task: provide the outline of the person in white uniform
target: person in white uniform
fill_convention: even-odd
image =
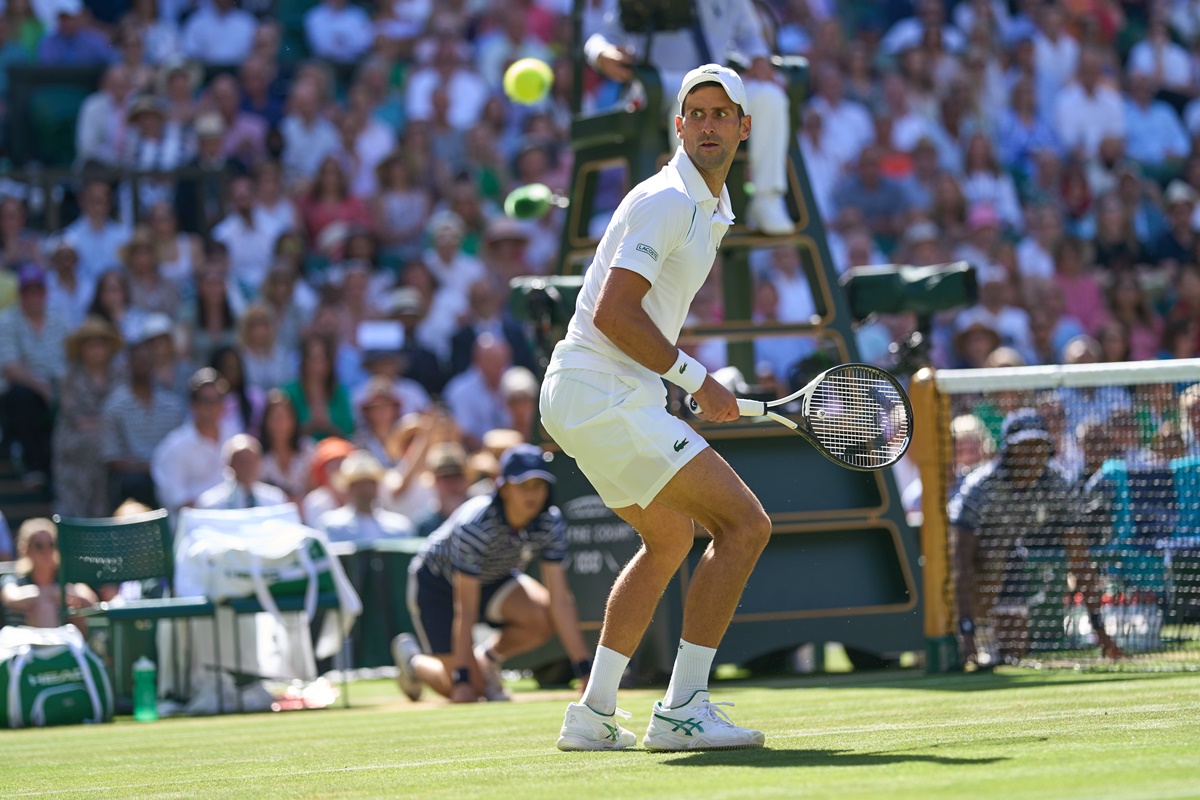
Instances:
[[[618,577],[607,601],[605,621],[582,701],[568,705],[557,746],[565,750],[621,749],[635,744],[636,737],[616,723],[618,682],[649,623],[662,593],[692,547],[696,521],[713,536],[693,575],[684,611],[682,638],[666,696],[654,706],[643,745],[652,750],[674,750],[761,747],[765,734],[736,726],[709,700],[708,678],[714,656],[750,574],[772,531],[760,501],[694,428],[666,411],[664,377],[694,396],[706,421],[724,422],[738,418],[737,398],[675,344],[691,302],[708,275],[722,239],[733,220],[725,183],[737,146],[751,135],[742,78],[728,68],[709,63],[686,74],[679,92],[675,129],[682,146],[659,173],[635,187],[620,204],[588,269],[567,334],[554,350],[539,397],[543,424],[558,445],[575,460],[603,501],[640,534],[643,544]]]
[[[724,59],[733,52],[750,61],[746,76],[746,113],[755,117],[755,133],[749,140],[749,163],[755,189],[747,214],[749,225],[765,235],[793,234],[795,227],[786,206],[788,136],[790,132],[790,101],[767,57],[771,55],[759,25],[759,18],[751,0],[706,0],[695,3],[696,29],[669,31],[655,34],[650,44],[649,62],[659,71],[665,97],[682,85],[684,73],[699,62]],[[588,63],[606,77],[627,84],[633,76],[629,67],[645,55],[646,35],[627,33],[622,27],[618,0],[603,0],[602,6],[586,15],[587,37],[584,50]],[[668,127],[673,121],[673,113],[667,116]]]

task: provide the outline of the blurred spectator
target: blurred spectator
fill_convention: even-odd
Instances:
[[[309,485],[313,488],[304,496],[301,506],[303,519],[306,525],[315,526],[322,514],[344,504],[346,497],[332,480],[347,457],[356,450],[351,443],[338,437],[328,437],[317,444],[311,458],[311,477]]]
[[[183,166],[192,174],[178,182],[175,200],[177,218],[182,229],[191,233],[206,232],[219,221],[224,213],[225,186],[227,177],[241,169],[240,164],[227,158],[222,150],[225,131],[223,119],[216,112],[207,112],[197,117],[193,128],[196,141],[196,156]]]
[[[1191,96],[1194,82],[1192,61],[1185,49],[1171,40],[1171,35],[1164,15],[1160,13],[1151,13],[1145,38],[1133,45],[1128,54],[1127,67],[1130,75],[1143,74],[1152,80],[1156,86]]]
[[[295,353],[299,344],[301,332],[308,320],[308,315],[296,300],[301,294],[301,289],[294,269],[284,264],[277,263],[268,273],[261,291],[261,300],[271,312],[274,320],[275,339],[279,348],[289,353]]]
[[[268,129],[276,128],[284,117],[284,106],[282,97],[276,93],[277,68],[273,60],[267,56],[256,54],[246,59],[239,70],[239,80],[242,93],[241,110],[264,120]]]
[[[460,326],[451,339],[451,356],[450,375],[456,375],[469,368],[475,342],[481,334],[488,333],[507,342],[512,353],[513,363],[531,370],[537,369],[526,330],[511,317],[506,306],[508,298],[507,287],[499,286],[494,280],[486,278],[470,284],[468,292],[468,310]]]
[[[55,30],[42,38],[38,50],[38,63],[47,66],[90,67],[106,64],[114,59],[114,53],[106,37],[90,24],[82,0],[53,0],[57,15]]]
[[[48,271],[46,276],[49,308],[63,316],[72,327],[81,324],[94,295],[94,284],[83,279],[78,273],[79,255],[71,236],[62,235],[53,238],[47,242],[46,251]]]
[[[453,442],[444,442],[430,448],[426,461],[426,468],[432,476],[437,499],[436,507],[415,520],[415,533],[419,536],[427,536],[443,523],[467,498],[468,483],[466,473],[467,455],[461,446]]]
[[[1156,358],[1162,359],[1183,358],[1195,358],[1200,352],[1200,320],[1190,317],[1175,317],[1167,320],[1164,325],[1162,342]]]
[[[221,419],[228,386],[218,372],[210,368],[202,368],[195,373],[188,385],[190,419],[168,434],[155,449],[151,461],[151,471],[160,503],[173,515],[183,506],[193,506],[203,493],[220,483],[223,475],[222,446],[232,432],[222,429]]]
[[[64,347],[70,328],[65,318],[47,307],[46,275],[43,269],[34,263],[21,266],[18,275],[18,305],[0,312],[0,374],[7,389],[2,398],[5,423],[5,441],[20,446],[25,481],[28,485],[40,487],[47,482],[51,459],[50,447],[53,421],[52,410],[58,398],[61,383],[67,371]]]
[[[424,344],[423,327],[428,318],[428,308],[432,295],[428,288],[433,284],[428,271],[420,262],[413,262],[406,268],[404,279],[408,284],[390,293],[386,310],[388,316],[402,323],[405,332],[402,352],[407,364],[403,374],[419,383],[431,395],[440,393],[446,380],[439,354]],[[419,276],[427,282],[419,288],[412,285]]]
[[[146,325],[127,333],[129,382],[115,388],[104,403],[101,413],[102,441],[100,456],[108,470],[108,508],[114,508],[126,499],[135,499],[153,508],[159,507],[150,470],[150,460],[160,442],[182,422],[186,408],[177,396],[159,387],[154,378],[153,341],[159,334],[156,328]]]
[[[237,7],[240,0],[213,0],[202,5],[188,18],[182,33],[182,48],[186,57],[206,64],[217,65],[234,65],[242,62],[250,53],[256,25],[253,15]]]
[[[1080,53],[1074,81],[1061,89],[1053,101],[1053,124],[1058,138],[1069,151],[1079,157],[1094,157],[1102,140],[1108,135],[1124,141],[1127,131],[1123,103],[1119,92],[1102,81],[1103,55],[1097,48],[1087,48]]]
[[[876,235],[886,240],[894,241],[901,233],[904,216],[909,208],[909,198],[902,185],[892,179],[883,176],[881,172],[881,152],[876,145],[868,145],[860,153],[856,170],[848,172],[833,194],[839,220],[844,222],[850,214],[860,215]]]
[[[112,219],[112,193],[108,184],[99,180],[90,180],[85,183],[80,195],[81,216],[64,229],[63,234],[73,240],[80,258],[79,271],[84,280],[96,280],[105,271],[117,266],[120,262],[119,251],[131,234],[130,228]]]
[[[1100,362],[1111,363],[1126,362],[1130,360],[1130,333],[1128,328],[1124,323],[1117,319],[1110,318],[1096,330],[1096,339],[1100,347]]]
[[[1060,213],[1054,205],[1047,203],[1029,209],[1029,233],[1016,247],[1016,260],[1022,278],[1051,278],[1055,272],[1054,255],[1063,237],[1063,227]]]
[[[181,318],[181,326],[185,333],[186,343],[185,350],[194,365],[208,364],[217,348],[236,344],[237,322],[226,281],[218,267],[209,265],[198,271],[195,281],[195,296],[192,302],[184,307]]]
[[[226,245],[229,253],[231,275],[244,292],[254,293],[262,283],[272,262],[276,240],[282,232],[279,223],[256,205],[255,182],[249,175],[238,175],[229,182],[229,199],[230,213],[212,230],[212,238]]]
[[[1177,111],[1166,102],[1154,98],[1159,85],[1154,76],[1147,72],[1131,71],[1128,81],[1128,98],[1125,102],[1125,154],[1153,174],[1166,176],[1179,170],[1190,149],[1188,138]]]
[[[284,191],[282,166],[276,160],[265,160],[260,162],[255,170],[255,180],[256,196],[255,211],[263,213],[271,226],[282,232],[298,229],[299,219],[294,202]]]
[[[1198,197],[1195,189],[1181,180],[1173,180],[1168,186],[1163,198],[1167,217],[1167,229],[1163,231],[1150,248],[1150,257],[1156,262],[1170,261],[1178,264],[1193,261],[1197,238],[1193,219]]]
[[[440,88],[451,101],[446,119],[457,130],[464,131],[474,126],[478,121],[488,96],[488,88],[483,79],[466,65],[464,54],[466,43],[451,35],[439,33],[432,43],[433,51],[430,60],[410,74],[407,82],[405,103],[408,121],[430,121],[433,117],[433,96]]]
[[[994,208],[1007,229],[1019,231],[1025,226],[1013,179],[1002,170],[993,153],[991,144],[986,135],[980,132],[972,135],[967,142],[964,160],[964,179],[962,185],[963,192],[970,206],[985,204]]]
[[[117,385],[117,378],[113,363],[123,344],[118,332],[102,318],[90,316],[67,338],[65,347],[69,366],[62,387],[52,440],[53,472],[55,479],[56,512],[66,517],[103,517],[111,513],[107,488],[107,476],[104,465],[96,456],[102,451],[103,437],[101,422],[101,411],[107,398]]]
[[[222,142],[222,150],[226,157],[235,158],[244,165],[253,166],[266,156],[267,122],[262,118],[241,109],[242,97],[237,80],[230,74],[224,73],[214,77],[208,89],[207,98],[210,108],[222,118],[225,131]]]
[[[302,224],[311,246],[331,257],[341,254],[341,246],[351,227],[370,228],[373,223],[369,210],[362,199],[352,195],[346,174],[336,157],[329,155],[322,160],[310,189],[300,202],[298,209]]]
[[[411,257],[419,251],[431,204],[430,188],[416,183],[402,152],[396,149],[376,166],[376,175],[379,191],[369,199],[375,229],[379,236],[385,252],[403,257]]]
[[[131,86],[134,92],[139,94],[153,92],[156,73],[155,67],[147,62],[144,42],[136,29],[129,25],[119,24],[111,34],[111,39],[116,51],[113,62],[124,66],[129,70]]]
[[[175,209],[170,202],[161,202],[150,207],[146,216],[149,233],[159,261],[159,272],[165,280],[181,288],[191,282],[195,266],[203,260],[203,254],[199,237],[179,230]]]
[[[496,27],[481,36],[477,44],[476,62],[481,76],[493,92],[500,91],[505,70],[512,63],[523,58],[534,58],[548,63],[553,60],[553,53],[527,26],[526,4],[512,0],[500,0],[492,4],[492,11],[498,23]]]
[[[195,93],[202,79],[202,70],[198,64],[176,60],[161,68],[159,72],[156,93],[162,98],[169,120],[186,126],[191,125],[197,120],[198,104]]]
[[[1080,57],[1079,44],[1066,28],[1063,7],[1049,3],[1037,7],[1033,12],[1036,31],[1032,33],[1032,66],[1037,79],[1038,106],[1047,112],[1052,110],[1055,98],[1075,73]]]
[[[300,344],[300,363],[298,379],[282,387],[293,403],[303,433],[317,440],[331,436],[348,437],[352,435],[355,427],[347,389],[338,379],[334,361],[335,345],[329,338],[319,335],[309,335]]]
[[[60,559],[57,544],[57,527],[50,519],[34,518],[25,521],[18,530],[16,544],[18,559],[14,574],[5,576],[0,585],[0,599],[8,616],[8,623],[43,628],[55,628],[62,624],[73,624],[83,629],[86,623],[81,619],[62,620],[61,588],[58,579]],[[71,609],[86,608],[99,602],[95,594],[86,584],[67,584],[66,606]]]
[[[194,368],[184,359],[180,359],[176,341],[176,326],[171,318],[161,313],[152,313],[134,318],[143,338],[148,342],[152,353],[153,375],[155,382],[161,387],[179,397],[185,396],[187,392],[187,385],[194,372]]]
[[[533,372],[524,366],[510,366],[502,375],[500,388],[505,410],[509,416],[511,429],[518,433],[522,441],[529,442],[533,437],[538,405],[539,383]]]
[[[165,106],[160,99],[152,95],[142,95],[131,105],[127,119],[128,125],[118,159],[119,165],[132,171],[167,174],[176,170],[192,159],[195,145],[190,128],[185,128],[181,122],[168,119]],[[175,182],[169,179],[142,177],[137,179],[139,207],[135,210],[139,217],[147,209],[159,203],[173,201],[175,194]],[[132,182],[126,182],[122,187],[122,206],[132,210]]]
[[[127,123],[126,106],[133,89],[132,79],[127,66],[115,64],[106,69],[101,80],[99,90],[87,97],[80,108],[76,126],[76,165],[80,167],[95,166],[114,167],[121,163],[123,140]]]
[[[244,509],[288,503],[288,497],[281,489],[260,480],[262,469],[262,448],[258,440],[247,434],[238,434],[229,438],[224,444],[221,451],[225,477],[221,483],[202,493],[197,500],[196,507],[203,509]]]
[[[106,320],[119,332],[125,336],[135,325],[139,315],[129,313],[129,291],[128,281],[121,269],[111,269],[101,274],[96,282],[91,301],[87,308],[87,314],[99,316]]]
[[[15,549],[11,532],[9,525],[2,511],[0,511],[0,560],[9,561],[13,560],[15,553]]]
[[[155,65],[170,64],[181,56],[181,46],[177,22],[168,13],[161,13],[158,0],[133,0],[129,13],[122,18],[122,29],[144,44],[146,62]]]
[[[288,104],[288,113],[279,125],[284,141],[282,160],[286,178],[290,181],[313,179],[322,163],[329,155],[338,149],[339,137],[337,129],[321,112],[321,101],[320,88],[311,80],[297,80],[292,84]]]
[[[984,320],[960,317],[954,339],[954,350],[958,359],[956,366],[964,368],[981,368],[988,357],[1001,343],[1000,334]]]
[[[178,286],[162,278],[159,267],[157,253],[149,231],[144,228],[137,228],[121,250],[121,260],[125,267],[130,293],[130,307],[141,313],[161,313],[173,318],[177,316],[181,302]]]
[[[396,465],[396,460],[388,450],[388,443],[393,432],[400,420],[402,409],[400,399],[395,390],[393,382],[381,376],[370,379],[357,405],[362,423],[353,440],[357,447],[368,453],[385,468],[390,468]]]
[[[295,370],[292,357],[278,342],[276,336],[274,316],[266,305],[256,304],[248,307],[239,321],[238,346],[245,369],[247,385],[265,392],[295,378]]]
[[[289,500],[298,504],[302,501],[309,488],[315,445],[310,438],[302,436],[293,406],[286,394],[279,389],[273,389],[268,392],[262,419],[262,479],[284,491]]]
[[[346,496],[347,502],[342,507],[322,513],[316,526],[325,532],[331,542],[351,542],[362,547],[381,538],[414,536],[414,527],[407,517],[378,507],[379,484],[385,474],[383,468],[371,454],[360,450],[348,455],[333,478],[340,492]]]
[[[1108,303],[1114,319],[1120,321],[1126,329],[1129,360],[1147,360],[1154,359],[1160,347],[1163,329],[1162,321],[1142,289],[1135,272],[1124,271],[1114,275],[1108,291]]]
[[[30,62],[37,58],[40,43],[46,32],[47,27],[38,14],[52,12],[55,3],[48,4],[50,8],[41,5],[37,14],[31,6],[30,0],[9,0],[3,14],[4,22],[7,26],[6,38],[9,46],[15,50],[21,61]]]
[[[371,19],[363,9],[345,0],[322,0],[304,14],[304,31],[309,50],[317,57],[337,63],[349,64],[358,61],[371,48],[376,34]]]
[[[815,84],[815,94],[810,102],[810,107],[818,113],[822,119],[826,150],[837,157],[841,165],[856,162],[863,148],[874,141],[874,126],[869,113],[860,101],[845,98],[844,80],[840,69],[834,64],[825,63],[816,67]]]
[[[261,417],[265,406],[266,392],[257,386],[249,385],[246,380],[245,366],[239,350],[232,346],[223,346],[214,351],[208,366],[216,370],[226,383],[228,389],[222,416],[222,425],[227,430],[250,434],[256,437],[260,434]]]
[[[0,267],[12,269],[27,261],[39,262],[43,255],[39,250],[39,237],[28,226],[28,212],[23,198],[11,195],[0,197]]]
[[[1000,111],[995,136],[998,158],[1003,166],[1026,176],[1032,175],[1036,168],[1035,154],[1042,151],[1059,152],[1059,143],[1054,132],[1038,111],[1037,101],[1033,81],[1028,78],[1021,78],[1011,89],[1011,106]]]
[[[511,364],[511,350],[505,341],[485,332],[477,338],[472,353],[472,366],[447,382],[444,394],[445,400],[455,420],[463,430],[465,445],[470,449],[478,448],[485,433],[495,428],[512,428],[512,421],[504,404],[501,383],[502,376]]]
[[[1114,194],[1107,194],[1097,200],[1095,235],[1093,241],[1095,264],[1112,272],[1133,268],[1145,260],[1145,252],[1135,233],[1128,212],[1119,197]]]

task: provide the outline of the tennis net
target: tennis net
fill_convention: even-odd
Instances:
[[[940,371],[932,379],[931,401],[918,410],[917,425],[931,430],[922,467],[925,552],[934,555],[927,581],[927,634],[956,639],[960,658],[986,668],[1000,663],[1150,669],[1200,669],[1200,359],[1141,363]]]

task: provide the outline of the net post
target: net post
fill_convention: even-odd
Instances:
[[[913,437],[910,453],[919,470],[922,483],[922,518],[920,537],[923,564],[922,583],[924,599],[925,669],[927,673],[956,672],[960,667],[954,630],[953,599],[949,560],[949,534],[946,515],[949,470],[942,453],[941,438],[949,428],[949,412],[946,398],[937,391],[934,370],[925,366],[913,375],[909,389],[913,412]]]

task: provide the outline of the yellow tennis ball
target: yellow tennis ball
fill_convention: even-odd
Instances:
[[[504,74],[503,87],[507,96],[516,103],[530,105],[538,103],[548,94],[553,82],[553,73],[549,65],[539,59],[531,58],[523,58],[512,63]]]

